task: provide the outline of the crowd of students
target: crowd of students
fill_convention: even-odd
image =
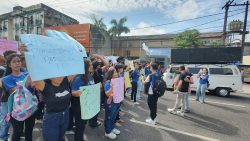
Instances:
[[[131,94],[131,101],[136,105],[138,105],[142,93],[146,93],[148,97],[147,101],[150,112],[149,118],[145,120],[147,123],[155,125],[156,124],[158,95],[155,93],[154,88],[156,82],[162,75],[157,64],[152,62],[147,64],[134,64],[134,70],[125,65],[124,61],[119,61],[115,64],[104,59],[104,57],[99,55],[93,55],[93,57],[83,59],[85,67],[85,73],[73,76],[61,77],[54,78],[38,81],[32,81],[26,68],[25,58],[20,56],[13,51],[6,51],[4,55],[6,63],[1,65],[0,70],[1,79],[0,82],[1,89],[0,93],[1,98],[0,105],[0,140],[6,141],[9,137],[8,131],[11,123],[13,129],[13,133],[11,137],[11,141],[19,141],[21,136],[24,134],[26,141],[32,141],[33,128],[36,120],[42,120],[42,133],[44,141],[62,141],[66,133],[74,133],[74,141],[84,141],[84,132],[87,124],[92,128],[98,127],[102,124],[98,119],[99,114],[88,120],[81,119],[80,95],[81,95],[80,87],[101,83],[101,94],[100,92],[101,101],[100,105],[104,108],[105,112],[104,123],[104,135],[111,139],[115,139],[121,132],[116,128],[121,126],[123,121],[120,116],[122,113],[121,108],[121,103],[113,103],[113,87],[111,83],[111,79],[122,77],[128,72],[131,79],[132,88],[126,89],[125,94],[132,89]],[[22,81],[27,78],[28,78],[25,85],[29,92],[37,96],[39,101],[38,110],[22,122],[10,116],[10,121],[5,120],[9,113],[8,100],[11,94],[16,92],[17,86],[17,82]],[[184,117],[184,112],[189,112],[190,110],[188,98],[191,92],[190,86],[193,82],[193,77],[183,65],[180,69],[181,74],[180,75],[175,82],[174,93],[177,93],[176,103],[174,108],[167,110],[173,114],[178,114]],[[198,76],[200,80],[196,96],[196,100],[204,104],[205,95],[205,91],[208,85],[208,80],[207,69],[203,69]],[[181,111],[177,110],[182,100]],[[73,132],[73,124],[76,126]]]
[[[98,127],[102,124],[98,120],[98,114],[89,120],[85,120],[81,119],[80,95],[82,94],[80,91],[80,87],[101,83],[101,94],[100,92],[101,101],[100,105],[104,107],[105,111],[104,124],[105,136],[111,139],[115,139],[121,132],[117,129],[123,121],[120,116],[122,113],[120,109],[122,103],[113,103],[113,87],[111,83],[111,79],[120,77],[124,77],[125,73],[129,73],[130,75],[132,85],[131,100],[133,100],[134,104],[140,104],[137,102],[140,98],[140,93],[144,91],[144,85],[142,85],[150,82],[148,102],[150,113],[150,118],[145,121],[154,125],[156,120],[157,103],[158,97],[154,95],[152,90],[153,84],[160,75],[158,71],[158,65],[154,63],[144,65],[134,64],[135,69],[133,71],[121,61],[116,64],[106,61],[103,56],[95,55],[93,57],[83,59],[85,66],[85,73],[73,76],[61,77],[54,78],[38,81],[32,81],[26,68],[25,58],[20,56],[13,51],[6,51],[4,54],[6,60],[6,64],[2,64],[0,70],[1,77],[0,84],[1,88],[0,117],[0,140],[8,140],[9,136],[8,131],[11,124],[13,131],[11,138],[12,141],[19,141],[23,133],[26,141],[32,141],[33,137],[33,130],[36,120],[42,120],[42,133],[44,141],[62,141],[66,133],[72,133],[74,123],[75,127],[74,132],[74,141],[84,141],[84,132],[87,124],[92,127]],[[15,93],[17,88],[17,82],[27,79],[25,86],[29,92],[37,96],[39,101],[38,110],[25,120],[21,121],[17,120],[11,116],[9,121],[5,119],[9,115],[8,99],[12,93]],[[123,94],[130,90],[128,89]]]

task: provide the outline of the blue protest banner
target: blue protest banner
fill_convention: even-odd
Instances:
[[[23,34],[25,35],[21,35],[21,40],[26,46],[28,50],[25,54],[26,61],[28,70],[32,80],[34,81],[39,80],[43,80],[45,79],[65,76],[80,74],[84,74],[84,63],[83,58],[80,52],[75,49],[74,48],[74,43],[72,43],[72,41],[55,38],[43,36],[41,35],[27,34]]]
[[[81,52],[83,56],[83,57],[87,57],[87,54],[84,46],[77,41],[66,33],[65,32],[61,32],[54,30],[47,30],[45,31],[47,35],[47,36],[52,37],[53,37],[61,39],[69,40],[73,41],[75,49],[79,50]]]
[[[100,110],[100,83],[97,84],[88,86],[86,86],[80,87],[81,94],[80,98],[81,114],[81,119],[87,120],[85,119],[90,119],[96,115]]]

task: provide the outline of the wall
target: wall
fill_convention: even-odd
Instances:
[[[90,51],[90,24],[76,24],[74,25],[57,26],[51,27],[45,27],[45,29],[43,29],[43,31],[47,29],[49,29],[65,32],[69,35],[75,39],[84,46],[87,52],[89,53]]]

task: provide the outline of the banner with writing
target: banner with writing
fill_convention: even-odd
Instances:
[[[0,55],[3,55],[4,52],[8,50],[12,50],[17,52],[18,54],[18,45],[16,41],[13,41],[4,39],[0,39]]]
[[[124,75],[125,83],[125,89],[130,88],[132,87],[129,75],[129,72],[125,72],[125,77]]]
[[[80,98],[81,114],[81,119],[88,120],[86,119],[91,119],[93,117],[98,113],[99,113],[100,109],[100,83],[92,85],[80,87],[81,94]]]
[[[111,84],[113,87],[113,102],[115,103],[119,103],[124,100],[124,79],[122,76],[121,78],[117,78],[111,79]]]
[[[74,49],[74,45],[71,41],[48,37],[40,35],[28,34],[23,34],[25,35],[21,35],[21,41],[24,43],[28,50],[25,54],[26,61],[28,70],[32,80],[34,81],[47,79],[51,78],[60,77],[79,74],[84,74],[84,63],[83,58],[80,52]]]

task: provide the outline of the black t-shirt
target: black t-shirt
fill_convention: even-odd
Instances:
[[[101,82],[102,84],[103,78],[102,69],[97,69],[99,70],[95,70],[93,76],[95,84],[100,83]]]
[[[185,82],[185,80],[183,79],[188,78],[190,79],[190,74],[186,73],[181,73],[179,77],[179,81],[182,80],[182,84],[179,91],[182,92],[188,92],[189,86],[189,82]]]
[[[71,98],[70,89],[70,85],[67,77],[66,76],[59,86],[56,86],[52,85],[51,80],[46,80],[45,83],[45,87],[42,93],[44,100],[45,104],[45,108],[46,112],[50,113],[55,112],[62,112],[68,108],[70,104]]]

